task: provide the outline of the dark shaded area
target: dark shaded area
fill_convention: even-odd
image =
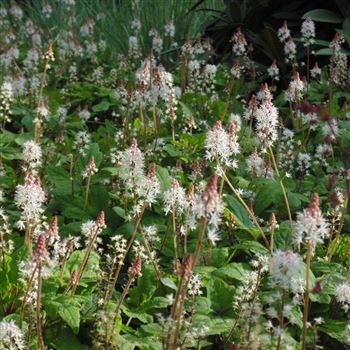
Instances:
[[[216,62],[224,61],[231,63],[233,60],[231,49],[232,45],[230,41],[237,27],[241,27],[242,31],[253,46],[252,59],[260,65],[269,66],[274,58],[284,74],[286,71],[284,60],[283,46],[279,41],[277,35],[277,29],[282,26],[284,20],[287,20],[292,36],[300,36],[300,27],[303,20],[302,17],[307,11],[318,9],[325,9],[330,10],[345,19],[350,16],[350,1],[346,0],[341,0],[331,1],[327,0],[309,1],[300,0],[296,1],[276,0],[224,0],[225,6],[224,11],[213,11],[209,9],[204,9],[200,11],[206,11],[214,18],[206,25],[205,36],[211,38],[216,54]],[[341,24],[321,23],[316,23],[316,27],[317,39],[330,41],[334,36],[336,28],[341,29]],[[199,0],[191,10],[198,10],[199,6],[205,6],[205,0]],[[328,62],[328,57],[316,57],[321,64]],[[298,57],[299,59],[306,55],[306,52],[300,52]]]

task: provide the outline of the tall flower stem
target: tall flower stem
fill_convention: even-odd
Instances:
[[[158,266],[156,261],[153,258],[152,254],[151,249],[145,236],[143,232],[141,230],[140,232],[144,245],[145,248],[149,258],[153,266],[157,276],[157,278],[160,282],[161,278],[161,273]]]
[[[128,281],[124,288],[123,292],[119,301],[116,306],[114,319],[113,323],[115,324],[119,313],[120,308],[123,302],[124,301],[129,289],[133,282],[134,278],[130,277],[128,280]]]
[[[225,173],[224,173],[221,168],[221,175],[225,180],[227,184],[232,191],[243,206],[246,210],[252,219],[260,234],[263,239],[266,246],[267,247],[269,247],[269,243],[259,223],[258,222],[256,217],[252,211],[247,205],[239,193],[234,187],[230,181],[227,177]]]
[[[338,245],[341,232],[344,225],[345,216],[347,209],[348,205],[348,201],[349,197],[347,194],[344,202],[344,206],[341,214],[340,223],[338,229],[336,233],[335,239],[332,241],[331,242],[328,248],[327,257],[327,261],[330,262],[336,249],[337,245]]]
[[[309,241],[307,244],[306,268],[306,283],[304,297],[304,307],[303,322],[302,337],[301,341],[302,343],[301,350],[306,350],[306,345],[307,327],[309,308],[309,300],[310,280],[309,282],[310,276],[310,271],[312,252],[311,242]]]
[[[41,320],[41,296],[42,284],[41,265],[41,261],[38,261],[37,265],[38,269],[38,283],[37,290],[36,311],[36,325],[38,338],[38,342],[39,350],[45,350],[45,346],[43,338]]]
[[[115,313],[114,322],[113,322],[115,325],[119,312],[120,308],[127,294],[130,287],[135,280],[143,274],[141,274],[142,266],[141,258],[139,255],[138,257],[132,265],[128,270],[128,272],[129,278],[127,283],[124,288],[122,295],[119,301],[116,306]]]
[[[35,274],[38,267],[38,265],[36,264],[31,275],[27,285],[27,288],[22,301],[20,309],[20,327],[22,327],[22,325],[24,317],[24,312],[25,304],[26,304],[30,289],[32,285]]]
[[[174,321],[175,326],[171,325],[168,331],[166,350],[174,350],[178,349],[178,339],[180,334],[180,330],[182,321],[182,312],[190,278],[192,274],[193,267],[196,266],[192,256],[189,256],[184,259],[182,266],[182,274],[180,282],[173,305],[171,313],[172,320]]]
[[[282,191],[284,199],[288,214],[289,225],[290,227],[290,234],[292,239],[294,235],[294,230],[292,220],[292,216],[290,207],[286,191],[285,187],[283,183],[282,178],[279,172],[277,164],[273,151],[271,147],[269,147],[271,157],[273,162],[274,168],[278,178]]]
[[[84,206],[84,210],[87,206],[89,197],[89,193],[91,181],[91,174],[89,174],[87,179],[86,190],[85,195]]]
[[[135,239],[137,231],[141,222],[145,209],[145,207],[143,207],[140,213],[137,217],[131,237],[129,239],[122,258],[121,261],[124,262],[129,251]],[[122,267],[122,263],[120,263],[117,268],[115,272],[111,283],[106,294],[105,303],[106,304],[109,302],[112,296]]]
[[[201,224],[200,231],[198,237],[197,243],[192,259],[192,269],[194,268],[197,262],[200,252],[203,242],[203,240],[207,224],[207,219],[208,218],[204,217]]]
[[[280,330],[277,343],[276,350],[280,350],[281,349],[282,333],[284,329],[284,309],[286,296],[286,292],[285,289],[283,289],[282,294],[281,306],[279,318],[279,322]]]
[[[72,285],[71,294],[73,297],[75,293],[80,280],[86,267],[89,258],[95,242],[98,234],[99,234],[101,227],[96,223],[97,226],[94,233],[91,238],[85,251],[85,253],[82,261],[80,265],[77,273],[77,277]]]
[[[176,220],[176,215],[175,206],[173,206],[172,211],[172,216],[173,234],[173,243],[175,258],[175,263],[178,259],[178,255],[177,238]]]
[[[36,142],[39,142],[40,138],[40,129],[39,112],[39,108],[42,101],[43,91],[45,84],[47,75],[47,71],[49,67],[49,60],[50,60],[49,56],[46,56],[44,69],[40,85],[38,100],[36,116],[36,119],[34,133],[34,138]],[[50,44],[47,54],[50,50],[52,53],[52,48]]]

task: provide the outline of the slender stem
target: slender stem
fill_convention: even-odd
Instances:
[[[262,237],[267,248],[268,246],[269,248],[269,243],[261,227],[258,222],[256,217],[252,211],[247,205],[240,195],[238,191],[234,188],[230,181],[227,177],[226,174],[221,171],[221,174],[224,178],[226,182],[232,191],[247,211],[260,233],[260,234]]]
[[[32,285],[36,270],[37,270],[38,266],[37,264],[36,264],[31,275],[30,279],[29,279],[26,291],[21,304],[20,311],[20,327],[22,327],[23,320],[24,318],[24,309],[29,293],[31,286]]]
[[[276,350],[280,350],[281,346],[282,337],[282,333],[284,329],[284,309],[286,296],[286,292],[285,289],[283,289],[282,296],[281,306],[279,318],[280,331],[279,333],[278,340],[276,348]]]
[[[254,291],[254,295],[252,300],[250,304],[250,315],[248,320],[248,324],[247,341],[247,350],[250,350],[250,342],[251,332],[253,324],[253,319],[254,311],[255,313],[254,307],[256,303],[258,295],[258,288],[260,283],[261,275],[261,269],[259,269],[257,278]]]
[[[36,311],[36,321],[38,340],[39,350],[45,350],[45,346],[43,338],[41,320],[41,294],[42,284],[41,267],[41,263],[39,260],[37,264],[38,270],[38,283],[37,290]]]
[[[309,282],[310,276],[310,271],[312,252],[311,242],[309,240],[307,247],[306,268],[306,285],[304,297],[304,309],[303,320],[302,341],[302,345],[301,350],[306,350],[306,346],[307,326],[308,319],[309,305],[309,296],[310,284],[309,286],[310,280]]]
[[[134,229],[125,249],[125,251],[121,260],[123,262],[124,262],[136,236],[137,231],[141,221],[145,208],[146,207],[143,207],[140,214],[138,216],[135,223]],[[113,277],[113,278],[106,295],[105,304],[107,304],[111,298],[113,294],[113,292],[121,270],[122,264],[120,263],[117,268]]]
[[[330,262],[338,244],[341,232],[344,225],[345,215],[345,214],[347,210],[349,196],[347,194],[344,203],[344,205],[341,216],[340,223],[338,229],[336,233],[335,239],[332,241],[331,242],[328,249],[327,257],[327,261]]]
[[[196,265],[202,245],[205,232],[207,224],[207,219],[205,216],[202,221],[202,222],[198,238],[197,243],[193,256],[193,261],[192,270]]]
[[[152,254],[151,249],[146,238],[145,237],[144,233],[141,230],[140,232],[141,236],[143,240],[144,245],[149,258],[155,270],[157,277],[157,278],[160,282],[161,278],[161,273],[158,266],[156,262],[153,258]]]
[[[64,272],[64,271],[66,264],[69,252],[68,248],[67,250],[64,257],[60,271],[59,279],[62,279]]]
[[[273,223],[270,228],[270,243],[269,247],[270,257],[269,256],[270,267],[272,267],[272,261],[274,245],[274,236],[275,226]]]
[[[71,155],[70,164],[70,173],[71,187],[72,195],[74,198],[74,157],[75,156]]]
[[[171,122],[172,134],[172,141],[175,142],[175,132],[174,121],[172,118]]]
[[[89,242],[88,247],[87,247],[82,261],[79,267],[76,280],[75,283],[73,283],[71,291],[71,295],[74,296],[75,293],[80,280],[83,274],[84,270],[86,266],[92,250],[95,241],[99,232],[99,228],[97,226],[96,230],[93,235]]]
[[[124,288],[122,295],[117,305],[115,310],[115,314],[113,323],[115,324],[116,321],[119,313],[120,308],[124,300],[131,285],[134,279],[134,277],[130,276],[128,281],[125,287]]]
[[[175,329],[173,332],[173,326],[171,325],[168,331],[167,342],[166,350],[174,350],[178,349],[178,340],[180,331],[183,306],[188,287],[188,285],[192,272],[193,268],[195,265],[192,261],[191,267],[189,272],[184,272],[181,278],[177,293],[173,305],[171,313],[172,318],[175,323]]]
[[[89,174],[87,180],[86,190],[85,197],[84,206],[84,210],[87,207],[89,195],[89,192],[91,180],[91,174]]]
[[[310,77],[310,45],[307,45],[307,90],[309,89]]]
[[[221,198],[222,194],[225,180],[224,177],[221,177],[220,185],[219,190],[219,195]],[[225,174],[226,172],[226,166],[222,169]]]
[[[178,256],[177,239],[176,220],[176,215],[175,206],[173,206],[172,211],[172,216],[173,234],[173,243],[175,258],[175,266],[176,264],[177,259],[178,261]]]
[[[282,191],[284,199],[288,214],[288,217],[290,229],[291,238],[295,237],[294,236],[294,230],[293,226],[292,217],[291,211],[287,195],[282,179],[281,175],[280,175],[275,157],[271,147],[269,147],[270,152],[272,159],[275,171],[279,180],[279,181]]]
[[[39,92],[37,109],[36,116],[36,120],[34,134],[35,141],[38,142],[40,138],[40,122],[38,118],[39,116],[39,109],[42,98],[44,86],[46,79],[47,70],[48,66],[48,60],[46,60],[45,63],[43,74],[40,85],[40,89]]]

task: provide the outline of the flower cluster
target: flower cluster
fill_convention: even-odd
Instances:
[[[296,230],[294,239],[298,247],[303,243],[309,243],[313,251],[318,243],[323,243],[324,239],[329,236],[329,224],[322,215],[321,210],[319,206],[320,202],[318,194],[314,193],[312,196],[311,201],[309,207],[302,212],[297,214]]]
[[[224,130],[222,126],[222,122],[218,121],[213,128],[209,130],[207,134],[205,148],[206,146],[206,158],[210,160],[214,160],[218,161],[220,165],[223,165],[235,169],[237,166],[236,160],[232,160],[232,156],[238,155],[240,151],[240,147],[238,141],[238,137],[237,133],[240,127],[234,122],[230,124],[228,132]]]

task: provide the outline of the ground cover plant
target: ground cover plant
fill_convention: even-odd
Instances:
[[[350,191],[349,151],[350,139],[349,78],[347,60],[350,38],[344,28],[338,27],[331,10],[313,10],[305,14],[299,31],[291,32],[286,21],[272,30],[284,51],[283,78],[279,62],[273,60],[268,68],[254,60],[254,48],[240,26],[236,27],[230,42],[232,57],[219,63],[211,42],[201,35],[205,26],[204,8],[191,9],[197,1],[174,1],[174,14],[164,11],[165,21],[159,16],[156,27],[150,27],[152,6],[162,6],[161,2],[133,1],[124,19],[113,33],[113,18],[122,18],[121,8],[127,3],[64,0],[24,4],[4,1],[0,8],[0,250],[0,349],[47,349],[66,350],[111,349],[171,350],[180,349],[274,349],[279,350],[350,349],[350,247],[348,202]],[[316,39],[318,27],[325,21],[334,24],[334,38],[328,42]],[[220,13],[222,2],[212,2]],[[113,43],[121,30],[123,38]]]

